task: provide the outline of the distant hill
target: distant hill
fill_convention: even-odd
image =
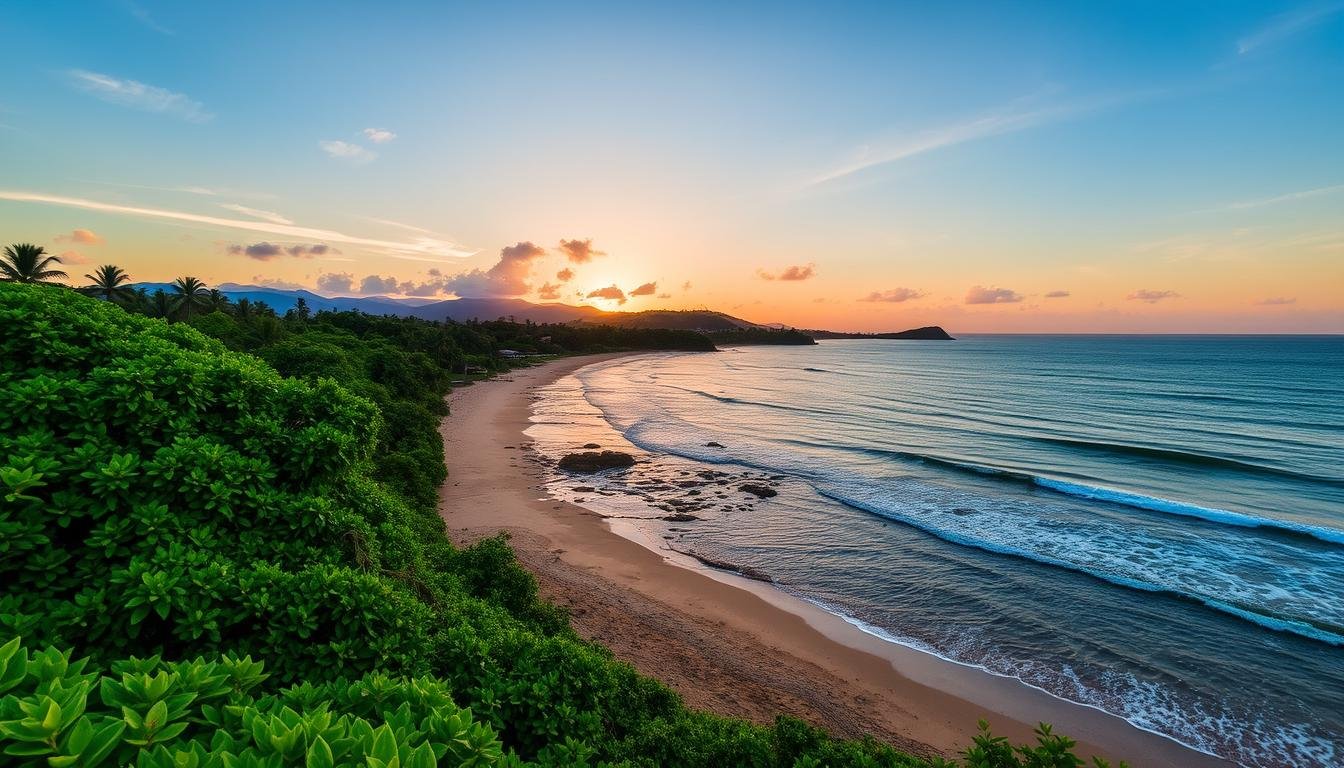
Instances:
[[[910,340],[956,340],[939,326],[926,326],[918,328],[895,332],[875,333],[849,333],[818,330],[803,331],[815,339],[887,339]]]
[[[742,329],[763,328],[764,326],[719,312],[704,310],[649,310],[640,312],[603,312],[600,318],[588,321],[622,327],[637,328],[662,328],[680,330],[694,330],[706,332],[728,331]]]
[[[591,306],[556,303],[536,303],[514,298],[460,298],[443,300],[378,296],[356,297],[326,297],[304,289],[290,289],[223,283],[217,288],[233,301],[245,298],[252,302],[266,304],[280,314],[289,312],[301,297],[312,311],[360,311],[370,314],[454,321],[511,319],[518,322],[551,323],[580,323],[636,329],[693,330],[715,335],[725,343],[810,343],[803,338],[822,339],[862,338],[883,339],[953,339],[941,327],[932,326],[891,333],[863,334],[817,330],[793,331],[779,324],[760,324],[712,310],[649,310],[638,312],[609,312]],[[170,283],[138,283],[133,287],[172,292]],[[787,331],[791,332],[762,334],[758,331]]]
[[[641,312],[608,312],[591,306],[556,303],[536,303],[514,298],[403,299],[380,296],[358,297],[326,297],[304,289],[285,289],[223,282],[218,289],[233,301],[243,298],[268,305],[281,315],[293,308],[302,297],[312,311],[331,310],[335,311],[356,310],[376,315],[412,316],[430,320],[491,320],[511,318],[519,322],[550,323],[584,322],[630,328],[715,331],[763,327],[756,324],[718,312],[703,310],[678,311],[652,310]],[[152,292],[160,289],[171,292],[171,283],[139,283],[134,286]]]

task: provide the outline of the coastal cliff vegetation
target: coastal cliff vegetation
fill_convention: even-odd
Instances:
[[[765,726],[689,710],[672,691],[574,634],[563,611],[545,601],[502,537],[459,548],[448,540],[435,503],[445,472],[438,425],[453,378],[468,367],[499,368],[499,348],[583,350],[637,342],[621,335],[563,336],[513,324],[445,324],[344,313],[269,313],[258,307],[218,303],[204,285],[183,279],[176,294],[139,303],[110,273],[93,298],[56,286],[0,283],[0,728],[4,764],[63,766],[414,766],[975,766],[1080,766],[1069,741],[1043,730],[1038,745],[1016,748],[984,731],[957,764],[908,755],[873,741],[842,741],[793,718]],[[674,338],[641,336],[654,349]]]

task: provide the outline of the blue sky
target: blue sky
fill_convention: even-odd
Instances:
[[[1344,330],[1344,3],[904,4],[708,4],[656,9],[627,4],[286,3],[20,2],[0,13],[8,54],[0,83],[0,240],[39,242],[79,263],[120,263],[145,280],[189,272],[215,282],[274,282],[358,290],[366,276],[402,291],[453,295],[453,286],[626,309],[711,306],[760,320],[876,329],[928,321],[963,330]],[[597,257],[575,262],[558,245],[590,238]],[[585,298],[610,284],[627,294],[625,301]],[[322,258],[301,246],[328,245]],[[650,281],[657,291],[627,296]]]

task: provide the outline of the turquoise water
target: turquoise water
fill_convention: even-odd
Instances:
[[[589,367],[578,374],[582,397],[636,447],[680,461],[775,473],[781,496],[744,509],[731,508],[675,530],[675,540],[698,552],[770,574],[782,588],[834,611],[877,634],[1030,683],[1065,698],[1097,706],[1187,744],[1249,766],[1338,765],[1344,758],[1344,337],[1190,337],[980,336],[949,342],[831,341],[810,348],[748,347],[715,354],[646,356]]]

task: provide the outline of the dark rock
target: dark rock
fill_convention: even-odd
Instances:
[[[573,491],[583,493],[592,493],[596,491],[595,487],[587,486],[576,486],[571,488]]]
[[[774,489],[764,485],[753,483],[746,483],[739,486],[739,490],[756,496],[762,498],[770,498],[778,495]]]
[[[705,444],[705,447],[720,448],[726,447],[717,442],[711,441]]]
[[[671,522],[686,522],[695,521],[700,519],[693,515],[685,513],[678,513],[665,516],[661,519]]]
[[[599,444],[593,443],[588,443],[581,447],[585,449],[590,450],[602,448]]]
[[[634,457],[627,453],[607,450],[609,451],[574,453],[568,454],[559,461],[558,465],[561,470],[579,473],[593,473],[614,468],[621,468],[633,466],[635,462]]]

